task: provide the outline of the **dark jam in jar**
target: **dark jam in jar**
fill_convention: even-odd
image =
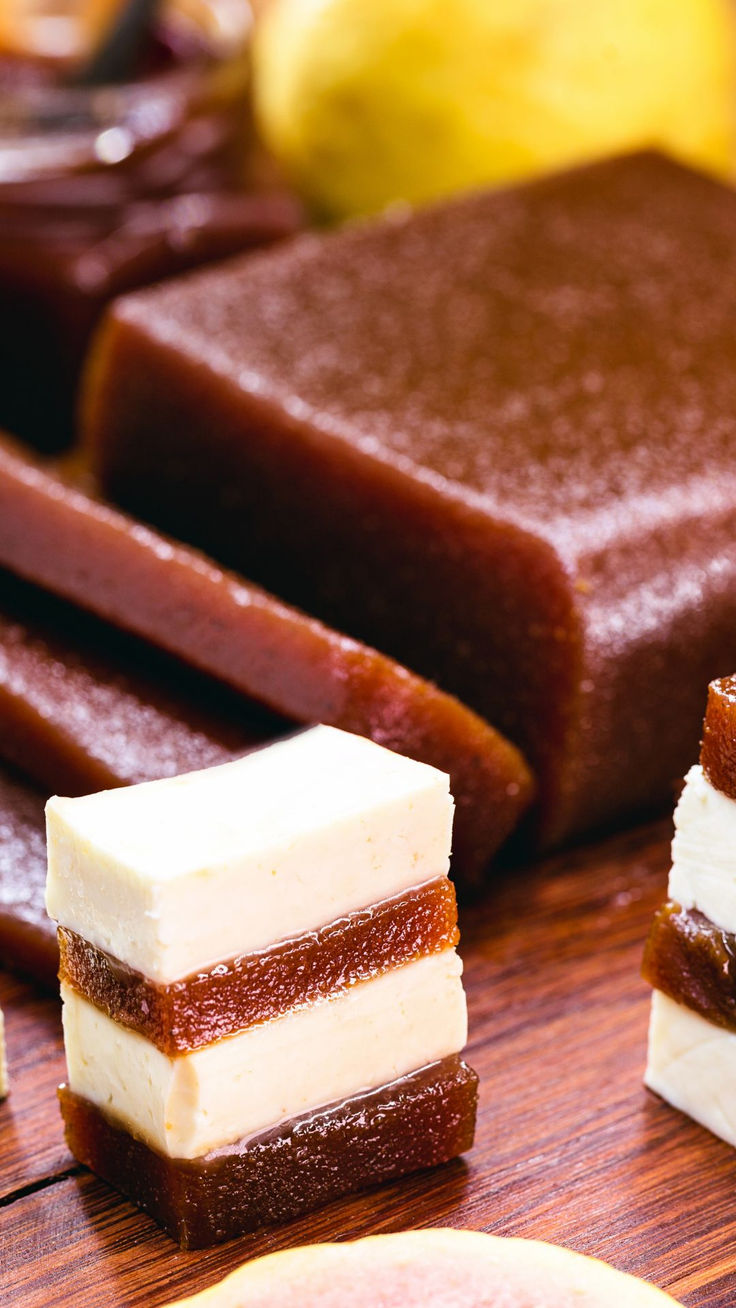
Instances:
[[[76,86],[65,64],[16,54],[0,55],[0,425],[47,450],[63,448],[71,440],[77,382],[89,339],[107,302],[114,296],[204,262],[277,239],[298,225],[298,207],[269,177],[253,141],[249,110],[247,49],[251,10],[245,0],[197,0],[196,4],[165,6],[160,23],[142,52],[134,81],[98,87]]]

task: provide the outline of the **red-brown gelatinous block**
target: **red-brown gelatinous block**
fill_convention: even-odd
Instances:
[[[133,637],[126,636],[84,613],[0,572],[0,754],[48,790],[69,795],[157,779],[221,764],[285,733],[292,726],[254,709],[248,703]]]
[[[543,838],[550,843],[650,804],[670,802],[672,779],[685,769],[697,746],[704,684],[733,664],[736,626],[736,355],[732,315],[736,292],[736,197],[732,190],[653,154],[602,163],[511,190],[467,197],[415,214],[296,240],[287,247],[119,300],[98,339],[86,392],[86,436],[110,495],[300,604],[401,660],[469,703],[525,749],[540,774]]]
[[[148,640],[277,713],[301,724],[327,723],[365,736],[386,747],[449,772],[456,805],[453,876],[468,883],[482,880],[491,857],[528,807],[533,791],[532,777],[519,751],[464,705],[375,651],[317,622],[189,549],[175,543],[96,500],[33,461],[9,440],[0,441],[0,565]]]
[[[700,757],[702,767],[711,784],[717,789],[732,798],[736,799],[736,675],[713,680],[709,686]]]
[[[454,888],[447,878],[442,878],[295,938],[230,961],[221,961],[214,968],[168,985],[156,984],[65,928],[59,927],[60,976],[116,1022],[136,1030],[169,1055],[197,1048],[335,993],[347,987],[416,958],[456,945],[459,938]]]
[[[456,1055],[431,1065],[387,1086],[290,1122],[196,1160],[175,1160],[162,1156],[107,1119],[96,1107],[62,1087],[59,1093],[69,1147],[75,1156],[150,1214],[182,1248],[198,1248],[220,1242],[268,1224],[284,1222],[342,1196],[444,1162],[469,1149],[473,1141],[477,1100],[477,1076]]]
[[[45,796],[8,774],[0,771],[0,961],[31,975],[43,984],[57,989],[58,951],[55,926],[45,912],[46,852],[44,813]]]
[[[722,930],[697,910],[685,910],[672,901],[667,901],[656,913],[645,948],[642,970],[644,978],[655,988],[700,1014],[714,1024],[736,1031],[736,936]]]

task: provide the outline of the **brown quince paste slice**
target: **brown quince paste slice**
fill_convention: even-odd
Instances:
[[[712,681],[709,686],[700,757],[701,764],[706,775],[713,786],[731,798],[736,799],[736,676],[732,675]]]
[[[654,987],[717,1025],[736,1031],[736,936],[721,929],[700,912],[693,909],[687,910],[672,901],[667,901],[656,913],[646,944],[642,968],[644,978]]]
[[[456,805],[453,869],[456,878],[475,883],[483,877],[491,857],[515,825],[534,793],[531,775],[519,751],[477,715],[449,695],[374,650],[327,627],[197,553],[166,538],[94,498],[32,460],[8,440],[0,441],[0,565],[156,645],[295,724],[328,723],[370,738],[384,746],[449,772]]]
[[[184,1248],[201,1248],[269,1224],[282,1223],[337,1198],[452,1159],[472,1146],[475,1126],[478,1078],[459,1056],[453,1055],[409,1074],[396,1081],[287,1122],[194,1160],[167,1158],[139,1140],[89,1102],[62,1086],[59,1093],[69,1147],[76,1157],[143,1208]]]
[[[445,876],[353,913],[318,928],[255,952],[225,961],[168,984],[157,984],[67,928],[59,926],[60,977],[113,1020],[142,1034],[168,1056],[198,1048],[246,1028],[329,997],[354,985],[418,958],[455,946],[459,939],[455,893],[452,882]]]
[[[70,795],[157,779],[221,764],[294,728],[134,637],[123,634],[88,614],[0,571],[0,755],[48,790]]]

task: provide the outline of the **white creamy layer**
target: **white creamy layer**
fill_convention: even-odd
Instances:
[[[696,908],[723,930],[736,934],[736,802],[712,786],[700,766],[696,764],[687,774],[685,785],[674,814],[675,834],[672,846],[672,863],[668,891],[670,897],[686,909]]]
[[[355,986],[338,996],[290,1013],[172,1060],[143,1037],[116,1024],[69,988],[62,986],[64,1032],[69,1088],[112,1115],[161,1153],[190,1159],[328,1103],[380,1086],[424,1065],[460,1051],[466,1041],[467,1021],[461,962],[454,949],[420,959]]]
[[[396,754],[358,736],[322,725],[222,766],[178,777],[73,799],[52,798],[47,806],[49,864],[46,899],[49,916],[158,983],[168,983],[234,956],[266,947],[448,873],[453,809],[447,774]]]
[[[649,1033],[648,1060],[644,1083],[670,1103],[731,1145],[736,1147],[736,1034],[720,1028],[655,989],[653,993]]]

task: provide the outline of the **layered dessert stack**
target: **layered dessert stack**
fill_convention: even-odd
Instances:
[[[655,917],[645,951],[644,976],[654,986],[645,1084],[731,1145],[736,1146],[736,926],[736,677],[730,676],[710,683],[699,765],[689,771],[676,813],[668,898]]]
[[[447,775],[338,729],[317,727],[238,760],[188,775],[74,799],[52,799],[47,807],[49,854],[47,908],[59,925],[68,1083],[60,1092],[69,1143],[76,1156],[146,1209],[185,1247],[201,1246],[305,1211],[338,1195],[452,1158],[473,1143],[477,1081],[458,1055],[467,1037],[454,890],[448,878],[453,805]]]

